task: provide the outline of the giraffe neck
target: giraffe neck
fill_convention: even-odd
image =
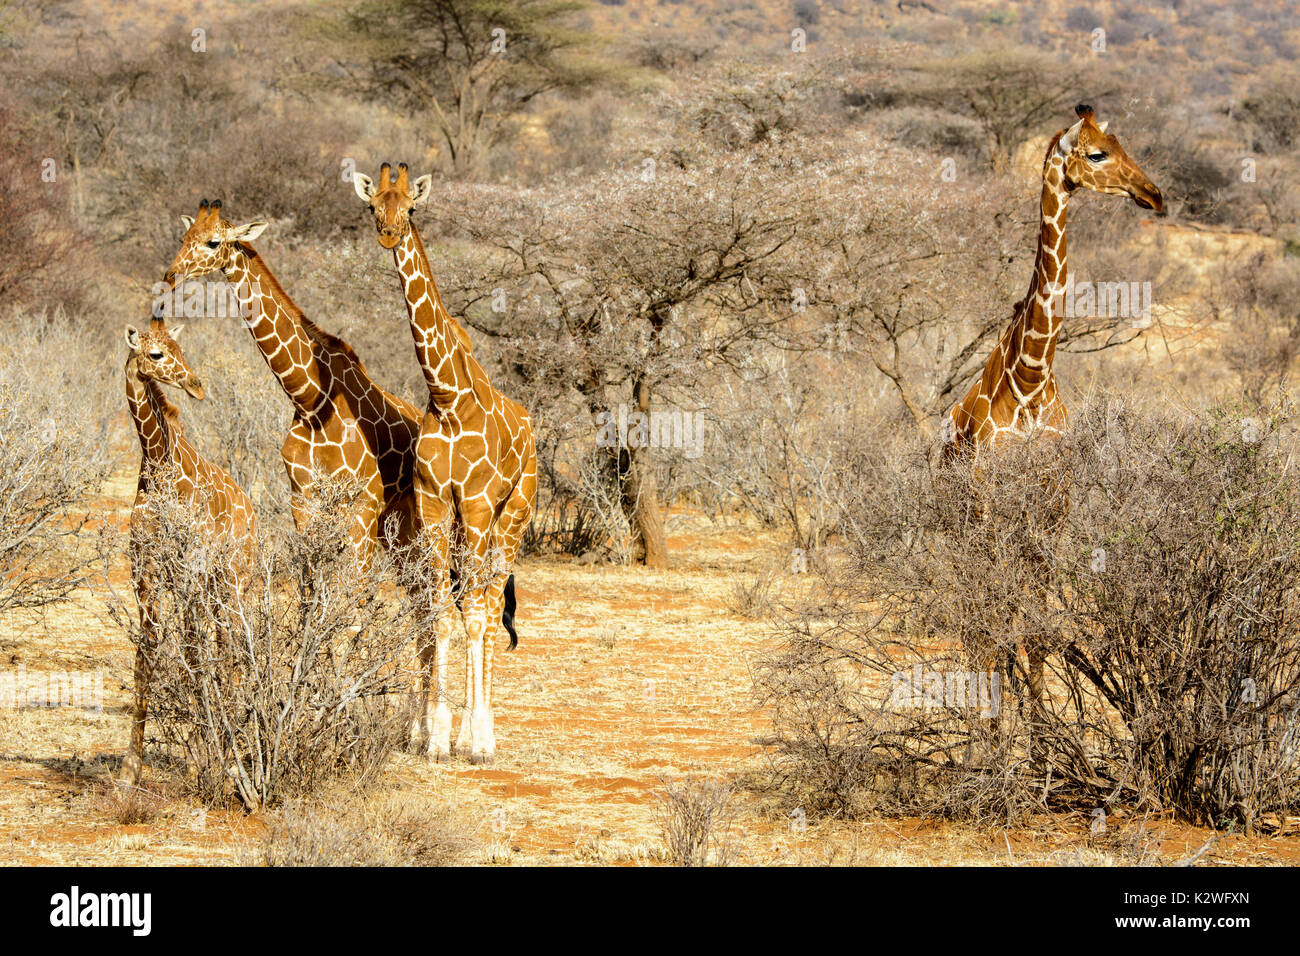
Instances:
[[[300,415],[314,415],[328,398],[328,361],[319,361],[304,315],[280,285],[258,253],[249,246],[238,244],[222,274],[236,289],[245,324],[252,334],[268,365]]]
[[[394,248],[394,260],[402,281],[410,323],[419,362],[430,393],[431,402],[441,408],[453,408],[461,396],[471,388],[470,365],[472,360],[463,331],[447,311],[441,299],[418,231],[412,222],[401,243]]]
[[[176,407],[163,395],[160,387],[154,382],[139,376],[137,356],[131,355],[126,364],[126,391],[129,410],[137,431],[144,459],[151,464],[159,464],[171,460],[173,448],[172,428],[178,414]]]
[[[1040,206],[1040,231],[1034,273],[1028,292],[1020,304],[1016,320],[1013,324],[1007,357],[1007,369],[1018,396],[1030,399],[1037,395],[1051,378],[1055,349],[1062,325],[1065,282],[1067,278],[1066,245],[1066,223],[1069,192],[1065,182],[1063,157],[1053,148],[1044,168],[1044,177]]]

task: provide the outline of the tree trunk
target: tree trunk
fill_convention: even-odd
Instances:
[[[619,476],[625,512],[636,535],[636,559],[648,567],[667,568],[669,563],[663,520],[658,499],[657,483],[651,447],[629,448],[620,452]],[[648,416],[650,403],[650,388],[644,381],[635,386],[635,409]]]

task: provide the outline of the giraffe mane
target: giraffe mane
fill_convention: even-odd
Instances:
[[[364,364],[351,345],[340,337],[323,329],[308,317],[280,285],[276,276],[259,254],[251,245],[242,242],[237,245],[250,259],[259,265],[261,275],[270,286],[273,294],[302,325],[310,338],[317,344],[329,350],[341,352],[365,373]]]
[[[1067,128],[1059,131],[1051,138],[1046,151],[1043,162],[1044,169],[1058,148],[1061,139],[1069,129]]]

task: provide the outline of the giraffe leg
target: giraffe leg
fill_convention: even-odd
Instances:
[[[426,645],[422,671],[422,694],[420,713],[426,738],[426,755],[440,761],[449,758],[452,717],[449,704],[448,669],[451,639],[455,621],[450,572],[450,533],[449,510],[439,496],[422,491],[417,498],[420,521],[431,582],[429,586],[432,598],[427,629],[433,633],[432,659],[427,656],[429,650]],[[432,695],[428,692],[432,681]]]
[[[465,643],[464,698],[456,744],[456,753],[472,754],[472,744],[473,740],[471,731],[472,713],[472,705],[474,698],[474,669],[471,649],[472,643],[468,637],[468,621],[465,620],[467,635]]]
[[[133,702],[129,738],[119,777],[120,783],[131,786],[138,786],[142,773],[143,747],[147,710],[148,688],[152,665],[152,658],[158,643],[156,617],[147,585],[138,580],[136,587],[142,631],[141,642],[137,648],[133,670],[134,682]]]
[[[425,699],[425,719],[428,736],[427,755],[439,761],[449,759],[452,716],[449,704],[448,668],[451,638],[456,618],[451,613],[443,613],[438,620],[436,626],[434,675],[435,679],[435,691],[432,700]]]
[[[491,762],[495,754],[494,727],[486,685],[485,655],[485,645],[487,637],[487,618],[485,597],[481,589],[466,595],[465,621],[467,636],[467,652],[470,688],[472,695],[469,707],[470,747],[470,763],[479,764]]]
[[[496,519],[491,548],[486,549],[483,568],[490,576],[486,587],[476,593],[475,613],[482,613],[482,639],[478,641],[472,639],[478,620],[467,615],[467,629],[471,634],[470,646],[475,656],[470,659],[470,666],[475,675],[475,700],[471,718],[472,746],[471,761],[479,762],[491,760],[495,754],[494,718],[492,688],[494,653],[497,642],[506,638],[507,632],[502,619],[505,588],[513,567],[525,529],[531,516],[533,486],[531,482],[515,487]]]
[[[1037,642],[1028,642],[1026,648],[1028,666],[1027,675],[1028,713],[1031,761],[1037,763],[1042,754],[1042,736],[1044,723],[1045,687],[1044,673],[1046,656]]]
[[[415,707],[410,730],[410,745],[412,752],[418,753],[422,751],[428,739],[426,732],[426,722],[430,699],[431,683],[435,662],[435,645],[428,635],[423,635],[419,652],[419,685],[415,695]]]

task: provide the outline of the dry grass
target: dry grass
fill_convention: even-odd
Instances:
[[[404,797],[389,793],[366,798],[348,795],[317,801],[293,801],[274,814],[260,842],[250,854],[250,862],[270,866],[443,866],[464,862],[478,845],[472,822],[455,806],[412,795]]]

